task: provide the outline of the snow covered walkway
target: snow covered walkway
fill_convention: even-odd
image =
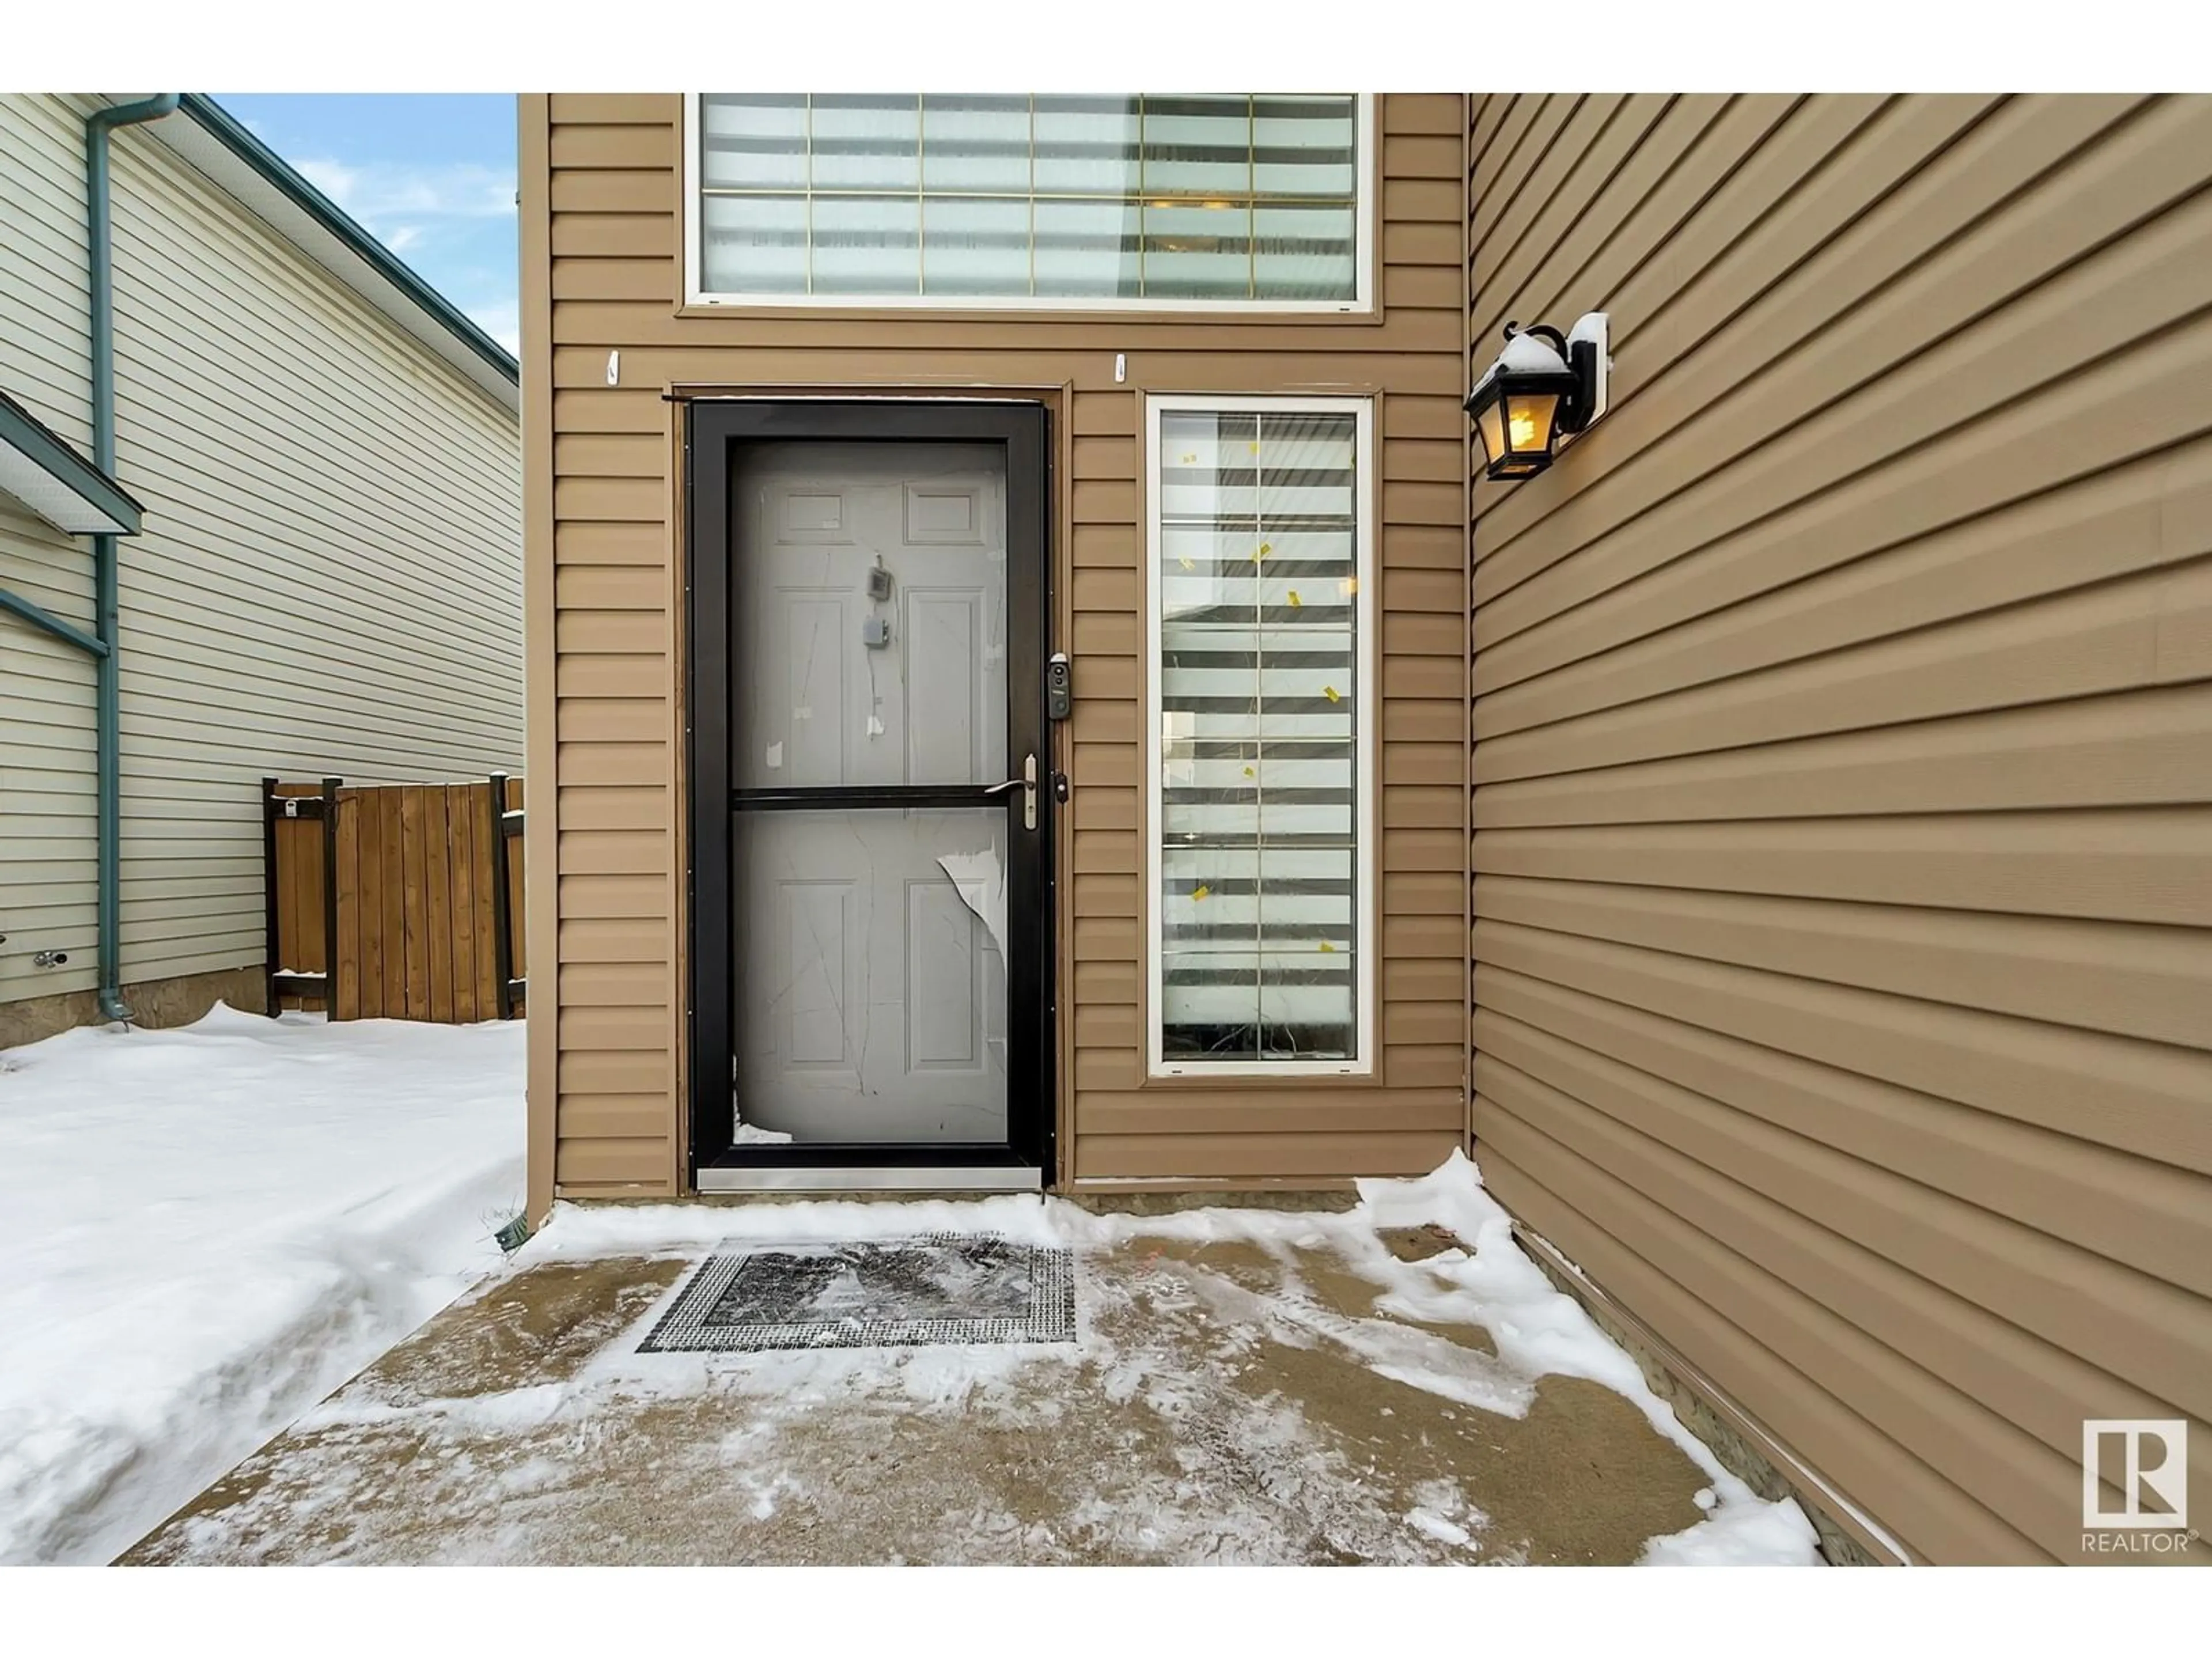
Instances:
[[[1686,1431],[1623,1352],[1523,1255],[1472,1163],[1459,1155],[1420,1181],[1364,1181],[1351,1209],[1215,1206],[1164,1214],[1094,1213],[1056,1199],[562,1207],[505,1274],[439,1316],[146,1539],[128,1559],[161,1564],[391,1563],[1812,1563],[1815,1534],[1795,1503],[1764,1501]],[[1073,1253],[1078,1340],[714,1353],[639,1351],[684,1279],[718,1245],[843,1244],[971,1233]]]
[[[520,1024],[450,1027],[379,1020],[329,1026],[309,1016],[271,1021],[220,1006],[196,1026],[167,1031],[83,1029],[0,1054],[0,1564],[105,1562],[501,1261],[491,1234],[522,1206],[524,1029]]]

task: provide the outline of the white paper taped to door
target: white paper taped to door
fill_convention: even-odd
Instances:
[[[765,765],[769,769],[778,769],[782,766],[783,744],[780,741],[769,744],[766,747]]]
[[[1006,955],[1006,906],[1004,870],[995,848],[988,848],[977,853],[951,853],[939,855],[937,861],[954,884],[963,903],[984,922],[1003,961]]]

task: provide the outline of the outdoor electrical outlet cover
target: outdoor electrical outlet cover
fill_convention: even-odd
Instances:
[[[1591,312],[1582,316],[1566,335],[1569,362],[1580,372],[1588,365],[1589,392],[1588,410],[1579,433],[1587,431],[1607,410],[1609,402],[1610,356],[1609,352],[1609,316],[1604,312]],[[1577,353],[1577,347],[1585,347],[1588,350]]]

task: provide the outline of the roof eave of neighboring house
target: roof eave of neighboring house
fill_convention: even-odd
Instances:
[[[15,499],[35,515],[69,534],[136,535],[140,532],[142,507],[115,481],[8,396],[0,392],[0,492]]]
[[[239,122],[204,94],[183,94],[178,118],[149,124],[143,131],[202,173],[331,275],[356,293],[510,411],[519,411],[519,369],[516,359]]]

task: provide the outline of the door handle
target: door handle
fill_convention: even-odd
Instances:
[[[1034,831],[1037,826],[1038,762],[1036,755],[1033,752],[1025,757],[1021,776],[1009,779],[986,787],[983,793],[988,796],[998,796],[1018,788],[1024,793],[1024,828]]]

